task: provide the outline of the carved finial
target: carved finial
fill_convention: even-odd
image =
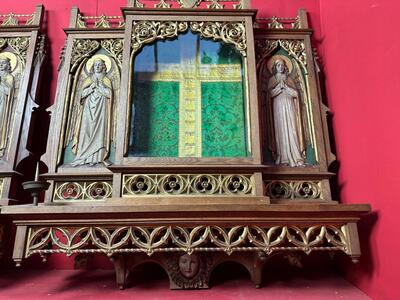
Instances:
[[[273,16],[270,23],[268,24],[268,28],[273,29],[282,29],[284,28],[283,24],[279,22],[277,17],[275,16]]]
[[[154,5],[155,8],[169,8],[172,6],[165,1],[167,0],[160,0],[160,2],[159,3]]]
[[[105,15],[101,15],[98,21],[95,22],[94,27],[97,28],[109,28],[111,27],[109,21],[108,21],[106,16]]]
[[[86,27],[86,23],[83,19],[81,14],[78,14],[76,22],[76,27],[79,28],[86,28],[87,26]]]
[[[15,18],[15,14],[13,13],[9,13],[11,14],[8,14],[6,18],[2,24],[0,25],[3,26],[18,26],[18,20],[19,19]]]
[[[128,5],[129,7],[138,8],[143,8],[145,7],[143,3],[142,3],[138,0],[130,0],[128,1]]]
[[[203,0],[177,0],[177,1],[181,8],[194,8],[198,6],[202,1]]]
[[[292,25],[292,29],[300,29],[302,28],[301,23],[300,17],[298,15],[295,19],[295,21],[290,25]]]
[[[212,4],[206,6],[209,8],[212,9],[223,9],[224,7],[224,5],[219,3],[219,0],[212,0]]]

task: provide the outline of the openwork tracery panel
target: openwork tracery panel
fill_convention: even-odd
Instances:
[[[243,174],[244,175],[216,174],[147,174],[138,174],[134,175],[124,175],[123,184],[123,197],[154,195],[222,195],[241,196],[246,195],[251,196],[254,192],[254,180],[253,175]]]
[[[265,181],[266,191],[266,195],[273,199],[322,199],[321,181],[292,181],[275,180],[271,181]]]
[[[156,252],[172,252],[183,251],[189,254],[198,251],[221,251],[230,254],[237,251],[263,251],[267,254],[278,251],[302,251],[308,254],[315,250],[340,250],[350,255],[349,238],[346,234],[346,225],[321,225],[305,227],[291,226],[275,226],[271,227],[245,226],[224,227],[214,226],[183,227],[174,225],[174,226],[145,227],[139,226],[108,226],[62,227],[44,227],[36,226],[29,228],[26,252],[26,257],[36,253],[44,254],[57,253],[65,253],[69,255],[76,253],[103,253],[110,255],[118,253],[146,252],[149,256]]]
[[[112,187],[111,182],[106,181],[98,182],[56,182],[55,186],[55,190],[53,198],[54,201],[65,201],[88,200],[103,200],[111,197],[112,193]]]
[[[217,9],[231,8],[232,9],[240,9],[249,8],[249,0],[130,0],[129,5],[135,8],[177,8],[175,7],[184,8],[196,8],[201,6],[202,8]]]
[[[212,39],[216,41],[221,40],[226,43],[234,45],[237,50],[244,56],[246,56],[247,43],[246,36],[246,32],[244,22],[203,22],[169,21],[139,21],[133,22],[132,33],[132,45],[133,53],[137,52],[146,44],[148,44],[158,39],[169,39],[177,37],[181,33],[185,33],[189,28],[195,33],[199,33],[201,37],[208,39]]]

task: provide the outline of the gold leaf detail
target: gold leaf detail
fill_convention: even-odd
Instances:
[[[275,15],[274,17],[272,17],[271,21],[268,25],[268,28],[273,29],[282,29],[284,28],[283,24],[279,22],[277,17]]]
[[[292,29],[301,29],[301,25],[300,18],[298,15],[295,19],[295,20],[296,21],[291,24],[292,25]]]
[[[104,253],[111,255],[122,250],[126,253],[144,252],[150,255],[157,252],[170,252],[183,251],[187,253],[200,252],[219,252],[223,251],[229,254],[242,251],[264,252],[267,256],[276,251],[283,251],[288,252],[301,251],[307,254],[313,251],[341,251],[349,255],[355,255],[350,251],[352,240],[347,235],[349,224],[328,225],[322,224],[311,226],[282,225],[272,226],[249,226],[237,224],[228,226],[208,225],[201,225],[193,227],[172,225],[150,226],[115,225],[83,226],[82,227],[71,225],[49,227],[43,226],[29,226],[26,242],[25,258],[35,254],[64,253],[68,255],[76,253]]]
[[[247,43],[246,36],[245,26],[243,22],[191,22],[190,25],[192,32],[198,32],[204,38],[216,40],[221,40],[226,43],[233,44],[238,51],[244,56],[246,56]]]
[[[1,25],[2,26],[6,27],[9,26],[18,26],[18,20],[19,19],[15,18],[15,14],[11,13],[7,15],[7,16]]]
[[[212,3],[212,4],[206,6],[210,9],[223,9],[224,7],[224,5],[219,3],[219,0],[213,0]]]
[[[100,16],[99,20],[95,22],[94,27],[97,28],[109,28],[111,27],[109,21],[108,21],[106,16],[105,15],[101,15],[103,16]]]
[[[91,40],[78,39],[74,40],[71,58],[71,62],[72,68],[70,69],[73,69],[78,65],[81,60],[89,56],[100,47],[100,43],[96,40]]]
[[[154,5],[155,8],[169,8],[172,6],[165,1],[167,0],[160,0],[160,2],[159,3]]]
[[[139,21],[133,23],[132,34],[132,45],[133,53],[135,53],[144,45],[152,42],[157,39],[163,39],[174,38],[180,33],[187,31],[188,27],[188,22],[168,21]]]
[[[145,7],[143,3],[142,3],[138,0],[133,0],[132,7],[137,8],[143,8]]]
[[[194,8],[198,6],[202,1],[203,0],[177,0],[177,1],[181,8]]]
[[[105,49],[106,51],[110,53],[110,55],[116,59],[119,63],[120,64],[122,64],[122,59],[123,43],[123,39],[108,39],[104,40],[101,40],[101,47]]]

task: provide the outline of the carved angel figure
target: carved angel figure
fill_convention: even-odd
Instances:
[[[12,68],[10,59],[5,56],[0,56],[0,158],[4,156],[5,150],[7,146],[9,122],[11,112],[11,108],[13,104],[14,90],[14,78],[11,72]]]
[[[85,78],[80,79],[77,89],[76,102],[75,117],[73,113],[71,134],[72,142],[72,151],[76,156],[72,163],[72,167],[85,164],[94,165],[105,161],[109,154],[111,136],[112,118],[113,90],[112,82],[107,75],[107,69],[106,61],[99,55],[93,58],[89,71],[89,75]]]
[[[289,70],[285,60],[281,58],[274,59],[271,69],[272,74],[268,81],[268,93],[270,109],[269,124],[273,129],[269,142],[271,151],[274,155],[275,165],[288,165],[291,167],[303,166],[305,163],[305,148],[303,134],[301,109],[300,108],[300,97],[294,81],[289,75]]]

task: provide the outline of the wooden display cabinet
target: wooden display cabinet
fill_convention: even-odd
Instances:
[[[330,150],[326,121],[327,108],[322,104],[315,59],[310,40],[311,32],[305,11],[301,10],[296,18],[259,20],[256,24],[256,10],[250,9],[247,1],[144,1],[130,1],[120,17],[85,17],[73,7],[62,58],[45,162],[50,170],[40,176],[51,184],[43,203],[36,207],[18,206],[8,207],[2,212],[13,218],[17,231],[13,257],[18,265],[29,256],[38,254],[45,258],[52,253],[77,254],[106,254],[115,265],[117,285],[125,289],[128,276],[135,266],[148,261],[158,263],[167,271],[172,289],[208,288],[211,271],[223,261],[237,261],[248,270],[255,285],[260,287],[262,269],[267,260],[274,255],[326,251],[342,251],[356,262],[360,254],[357,225],[360,216],[370,210],[369,205],[341,205],[331,197],[328,167],[335,159]]]

